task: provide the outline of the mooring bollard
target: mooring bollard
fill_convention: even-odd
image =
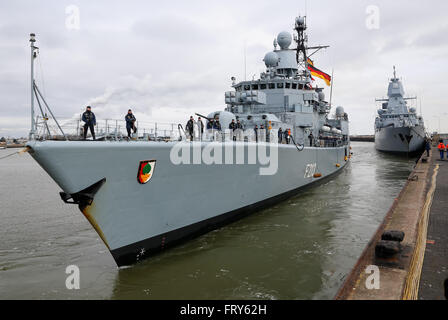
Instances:
[[[390,230],[384,232],[381,237],[381,240],[376,243],[375,250],[375,256],[381,258],[388,258],[393,256],[398,253],[402,250],[401,246],[401,242],[403,241],[405,235],[404,232],[395,230]]]

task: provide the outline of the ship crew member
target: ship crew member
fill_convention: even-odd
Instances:
[[[429,152],[431,149],[431,141],[428,137],[425,142],[425,148],[427,155],[428,158],[429,156]]]
[[[282,128],[279,128],[278,133],[278,143],[280,143],[281,145],[283,138],[283,133]]]
[[[209,130],[213,129],[213,126],[214,120],[209,120],[207,124],[207,130]]]
[[[287,129],[284,131],[285,143],[288,144],[289,144],[289,135],[290,131],[291,130]]]
[[[129,109],[127,114],[125,117],[127,133],[128,133],[128,137],[131,138],[131,128],[134,132],[134,134],[137,130],[137,128],[135,126],[136,119],[134,115],[133,114],[131,109]]]
[[[258,142],[258,125],[255,125],[254,130],[255,136],[255,140],[257,144]]]
[[[313,137],[312,131],[309,136],[308,136],[310,144],[310,147],[314,146],[313,145],[314,135]]]
[[[235,133],[236,127],[237,127],[234,119],[233,118],[230,124],[229,125],[229,129],[231,130],[232,138],[233,136],[233,141],[236,141],[236,137]]]
[[[202,141],[202,138],[204,130],[204,125],[201,119],[201,117],[198,117],[197,123],[198,125],[199,136],[199,140]]]
[[[190,118],[186,125],[186,131],[189,137],[190,137],[190,141],[193,141],[194,137],[194,133],[193,135],[194,129],[194,120],[193,116],[190,116]]]
[[[445,146],[443,143],[443,140],[440,140],[439,142],[438,149],[440,153],[440,159],[443,160],[444,160],[444,156]]]
[[[262,142],[266,142],[266,131],[263,124],[260,127],[260,139]]]
[[[244,129],[242,124],[238,118],[236,125],[237,139],[239,141],[243,140],[242,139],[242,133]]]
[[[88,130],[89,128],[92,135],[94,141],[95,139],[95,134],[94,127],[96,124],[96,119],[95,114],[91,111],[91,107],[87,105],[86,110],[82,115],[82,121],[85,122],[84,127],[84,135],[83,137],[85,141],[86,139]]]
[[[221,125],[219,121],[219,119],[215,119],[213,125],[213,129],[220,131],[221,131]]]

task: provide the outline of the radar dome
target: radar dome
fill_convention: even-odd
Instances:
[[[318,96],[320,101],[325,101],[325,93],[321,91],[318,93]]]
[[[411,109],[410,107],[410,112],[412,113],[416,113],[416,109],[412,107]]]
[[[336,115],[340,117],[344,116],[344,108],[340,106],[339,105],[336,109]]]
[[[265,63],[266,67],[274,67],[278,65],[279,59],[278,55],[274,52],[270,52],[266,54],[263,60]]]
[[[280,47],[284,50],[288,49],[292,42],[292,37],[290,33],[285,31],[282,32],[277,35],[277,41]]]
[[[296,20],[297,25],[304,25],[305,22],[304,17],[297,17]]]

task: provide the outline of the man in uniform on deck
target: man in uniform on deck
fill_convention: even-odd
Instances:
[[[83,137],[85,141],[86,139],[88,130],[89,128],[92,135],[94,141],[95,139],[95,134],[94,127],[96,124],[96,119],[95,114],[91,111],[91,107],[87,105],[86,110],[82,115],[82,120],[85,124],[84,125],[84,133]]]
[[[254,129],[255,137],[256,142],[258,142],[258,125],[255,125]]]
[[[190,138],[190,141],[193,141],[194,137],[194,133],[193,135],[194,129],[194,119],[192,115],[186,125],[186,130],[187,134]]]
[[[244,128],[242,124],[238,118],[236,125],[236,130],[237,140],[240,141],[241,141],[242,137],[242,134],[244,130]]]
[[[314,137],[312,133],[312,131],[309,136],[308,136],[310,144],[310,147],[314,146],[313,145]]]
[[[236,124],[234,119],[232,119],[231,123],[229,125],[229,129],[231,130],[231,134],[233,138],[233,141],[236,141],[236,137],[235,132],[236,128]]]
[[[202,141],[202,137],[204,132],[204,125],[201,119],[201,117],[198,117],[197,123],[198,125],[199,136],[199,140]]]
[[[131,128],[134,132],[135,134],[136,130],[135,124],[136,120],[136,119],[134,115],[133,114],[131,109],[129,109],[127,114],[125,117],[127,133],[128,133],[128,137],[131,138]]]

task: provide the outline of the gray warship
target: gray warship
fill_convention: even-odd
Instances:
[[[415,153],[423,149],[426,137],[424,122],[422,116],[418,116],[415,108],[409,108],[406,101],[416,99],[416,97],[405,98],[405,95],[402,83],[396,76],[395,65],[393,77],[390,81],[388,89],[388,99],[376,99],[377,102],[382,102],[382,108],[378,110],[378,115],[375,120],[375,146],[377,150],[385,152],[398,153]]]
[[[42,105],[47,105],[37,86],[32,71],[31,82],[32,88],[31,101],[32,119],[28,152],[61,188],[60,196],[64,202],[78,206],[110,251],[118,266],[130,265],[188,239],[205,233],[299,193],[305,188],[327,180],[342,170],[351,161],[348,116],[339,105],[331,115],[331,104],[326,101],[323,89],[313,85],[309,57],[324,47],[308,47],[306,17],[297,17],[295,21],[295,38],[288,32],[281,32],[274,41],[274,50],[264,56],[265,70],[258,79],[237,82],[232,76],[231,90],[223,94],[226,107],[205,117],[207,126],[203,133],[195,122],[193,136],[187,136],[179,123],[179,137],[163,141],[138,136],[130,140],[113,137],[104,141],[71,141],[59,126],[64,141],[49,140],[50,135],[38,134],[40,124],[45,132],[49,131],[46,122],[50,116],[43,114],[39,124],[34,113],[35,99],[42,113]],[[35,36],[31,35],[31,64],[36,56]],[[232,120],[241,122],[242,126],[236,130],[227,129]],[[220,122],[221,130],[210,124],[215,123]],[[293,39],[298,46],[290,48]]]

